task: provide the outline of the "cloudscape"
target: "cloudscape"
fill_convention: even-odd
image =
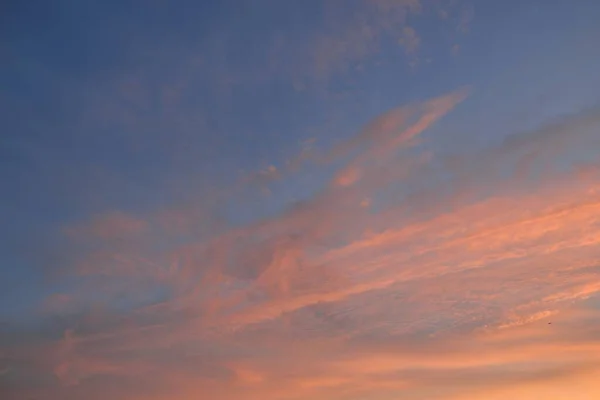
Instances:
[[[583,400],[600,398],[600,73],[600,3],[593,0],[414,0],[36,1],[7,1],[0,12],[0,239],[0,398],[10,400],[495,400]]]

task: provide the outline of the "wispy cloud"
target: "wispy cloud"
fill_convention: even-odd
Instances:
[[[322,82],[337,74],[360,70],[377,55],[389,40],[397,44],[399,49],[405,52],[407,65],[414,67],[418,64],[420,47],[424,44],[419,30],[413,25],[413,21],[438,19],[445,23],[454,24],[456,32],[465,34],[473,17],[473,10],[453,1],[444,1],[436,2],[416,0],[372,0],[356,2],[357,8],[349,8],[346,3],[338,1],[327,2],[323,12],[323,28],[315,30],[310,38],[304,38],[303,42],[304,46],[297,46],[294,39],[283,36],[276,36],[270,53],[271,69],[289,72],[297,82],[316,80]],[[283,67],[283,60],[290,62]],[[308,49],[305,53],[299,49]],[[298,87],[305,86],[298,83]]]
[[[600,209],[600,163],[578,160],[577,153],[595,141],[600,112],[592,109],[554,121],[534,131],[518,134],[479,152],[444,158],[433,153],[424,134],[468,97],[466,89],[389,111],[337,147],[302,160],[336,172],[318,194],[276,215],[245,225],[213,224],[210,208],[188,207],[136,215],[113,211],[64,230],[72,239],[73,262],[66,269],[77,274],[76,291],[55,295],[44,305],[50,314],[67,316],[48,338],[17,342],[0,352],[3,383],[16,393],[50,399],[94,398],[102,382],[116,382],[111,397],[124,399],[209,398],[236,399],[343,399],[361,396],[456,399],[492,398],[506,394],[523,399],[552,377],[554,388],[547,399],[568,398],[559,389],[566,382],[580,382],[592,391],[600,360],[594,327],[599,313],[582,302],[597,295]],[[571,155],[569,165],[556,165],[555,154]],[[18,377],[40,382],[39,389],[22,384]],[[280,171],[269,167],[257,176],[268,178]]]

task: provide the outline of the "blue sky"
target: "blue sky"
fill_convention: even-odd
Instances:
[[[181,327],[180,305],[189,301],[184,280],[215,270],[234,310],[310,291],[328,298],[320,285],[301,282],[327,279],[311,272],[293,274],[274,261],[323,256],[323,265],[337,258],[341,247],[449,212],[458,213],[473,202],[546,193],[553,200],[539,210],[577,201],[561,197],[566,192],[578,193],[564,173],[597,164],[600,53],[598,49],[600,4],[592,0],[560,1],[363,0],[299,1],[63,1],[7,2],[0,16],[0,177],[3,204],[0,210],[0,319],[8,332],[19,330],[42,336],[49,329],[80,334],[116,324],[114,314],[130,316],[156,302],[165,308],[149,317]],[[76,379],[58,367],[68,362],[54,359],[50,372],[24,366],[22,376],[54,376],[49,398],[75,398],[101,379],[121,374],[119,367],[103,360]],[[177,267],[210,256],[190,255],[178,246],[197,248],[225,240],[230,265],[212,268],[200,266],[184,275]],[[232,366],[220,359],[214,363],[264,388],[266,398],[282,398],[265,377],[258,379],[253,368],[270,368],[252,359]],[[303,306],[288,312],[291,332],[256,323],[282,341],[293,339],[296,318],[306,325]],[[376,308],[382,299],[352,290],[334,302]],[[347,278],[386,296],[391,289],[373,286],[366,266]],[[235,396],[234,382],[224,378],[214,389],[215,396]],[[385,247],[355,255],[367,265],[392,250]],[[140,393],[131,381],[113,398],[134,399]],[[99,308],[109,314],[93,329],[84,325]],[[4,386],[21,395],[27,387],[11,376]],[[110,267],[121,272],[124,258],[132,269],[123,276],[95,271]],[[417,236],[422,246],[439,241],[434,227],[427,236]],[[507,317],[488,312],[483,319],[502,325]],[[373,400],[388,398],[372,381]],[[217,296],[209,290],[199,301],[213,304]],[[415,131],[419,137],[405,146],[399,140]],[[30,358],[17,354],[7,361],[6,371],[13,371],[12,361]],[[147,272],[151,262],[172,272]],[[562,241],[583,234],[566,228]],[[568,260],[588,257],[588,246]],[[435,304],[432,321],[446,312]],[[495,279],[507,281],[517,279],[508,272]],[[183,307],[194,315],[206,312],[189,306]],[[508,300],[489,309],[507,309]],[[464,320],[439,322],[454,327]],[[416,166],[404,175],[405,162]],[[475,230],[476,220],[462,222]],[[355,196],[362,208],[352,209]],[[357,310],[355,319],[369,318]],[[550,289],[564,293],[558,283]]]

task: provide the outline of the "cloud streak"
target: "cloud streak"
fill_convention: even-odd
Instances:
[[[579,157],[582,149],[595,141],[600,112],[593,108],[514,136],[480,151],[448,157],[434,153],[428,131],[466,100],[470,91],[463,89],[432,99],[396,108],[373,121],[348,141],[303,161],[333,172],[317,194],[270,217],[247,224],[213,224],[210,210],[176,207],[135,216],[114,211],[62,230],[71,240],[67,279],[77,279],[72,291],[54,295],[43,306],[49,322],[45,339],[18,340],[0,350],[0,378],[9,395],[49,399],[101,398],[97,390],[111,381],[111,399],[219,398],[226,399],[306,399],[401,398],[466,399],[511,397],[525,398],[552,379],[548,399],[568,398],[561,386],[578,382],[593,393],[600,366],[596,326],[600,243],[600,162]],[[557,154],[569,165],[557,165]]]

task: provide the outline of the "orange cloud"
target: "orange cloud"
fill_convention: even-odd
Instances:
[[[41,398],[70,400],[94,391],[101,382],[116,384],[112,398],[133,399],[202,398],[241,399],[346,399],[355,397],[459,399],[496,398],[506,394],[525,399],[552,379],[556,389],[548,395],[560,400],[577,381],[594,394],[600,344],[596,339],[597,310],[584,305],[597,297],[600,247],[600,170],[595,162],[573,163],[570,168],[545,170],[532,185],[524,168],[502,176],[494,169],[522,159],[535,166],[593,141],[588,128],[600,123],[597,110],[574,115],[535,131],[523,133],[478,154],[461,156],[451,163],[450,191],[442,184],[431,189],[424,184],[436,179],[439,161],[423,140],[418,148],[415,140],[466,98],[466,89],[394,110],[368,125],[353,138],[317,159],[318,166],[333,160],[343,165],[315,196],[277,215],[242,226],[206,223],[211,229],[196,228],[213,219],[203,207],[175,208],[135,218],[116,212],[67,231],[76,234],[78,258],[74,270],[85,273],[78,290],[48,299],[50,306],[72,316],[51,339],[13,346],[0,352],[2,378],[18,373],[55,382]],[[81,305],[74,314],[72,304]]]

